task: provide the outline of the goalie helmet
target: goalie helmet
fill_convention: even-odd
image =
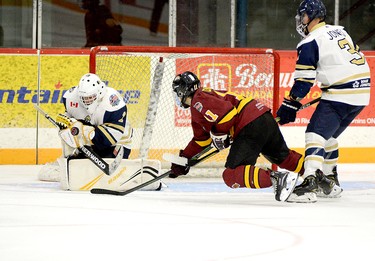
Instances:
[[[80,104],[87,110],[90,115],[93,114],[96,109],[103,98],[106,92],[106,87],[105,83],[100,80],[100,79],[96,74],[88,73],[81,77],[78,87],[78,93]]]
[[[296,20],[296,31],[303,37],[305,37],[309,33],[307,28],[311,21],[315,19],[316,18],[321,18],[321,21],[324,21],[326,17],[326,9],[322,1],[318,0],[305,0],[300,3],[298,10],[297,8],[297,14],[295,18]],[[303,24],[303,19],[305,13],[309,19],[309,21],[307,24]]]
[[[191,107],[185,103],[188,97],[192,97],[195,92],[200,88],[200,81],[197,76],[193,73],[189,71],[177,75],[173,81],[172,85],[173,91],[176,95],[177,96],[178,106],[179,106],[185,109]]]

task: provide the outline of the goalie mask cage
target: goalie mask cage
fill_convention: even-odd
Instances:
[[[231,48],[202,48],[180,47],[153,47],[135,46],[131,47],[121,46],[99,46],[91,49],[90,58],[90,72],[95,73],[109,86],[119,91],[123,95],[128,107],[128,120],[133,128],[132,151],[130,155],[130,159],[144,158],[161,160],[163,168],[169,168],[170,163],[163,160],[162,154],[167,153],[178,154],[180,149],[184,149],[193,136],[190,121],[190,111],[179,108],[176,104],[172,89],[172,81],[176,75],[185,71],[190,71],[196,74],[201,81],[201,87],[209,87],[216,90],[226,90],[257,99],[271,108],[275,114],[278,106],[280,63],[279,55],[271,49]],[[204,168],[221,170],[224,166],[228,151],[227,149],[195,167],[201,174]],[[257,165],[270,166],[264,158],[259,158]]]

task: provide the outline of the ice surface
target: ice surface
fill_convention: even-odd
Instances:
[[[163,180],[169,186],[162,191],[137,191],[126,196],[94,195],[87,192],[76,192],[60,191],[58,183],[41,182],[36,179],[39,166],[0,166],[0,261],[24,261],[127,260],[132,261],[145,260],[202,261],[231,260],[350,260],[372,259],[375,241],[375,164],[343,164],[339,166],[340,179],[344,192],[340,199],[322,199],[313,204],[283,203],[275,201],[271,189],[254,190],[246,189],[232,190],[226,187],[220,179],[189,179],[183,178]]]

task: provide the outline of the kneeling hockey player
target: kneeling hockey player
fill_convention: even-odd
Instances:
[[[185,149],[180,151],[180,157],[190,158],[201,151],[212,143],[219,151],[231,146],[222,177],[226,185],[232,188],[240,188],[244,187],[256,189],[274,186],[276,201],[286,201],[296,185],[298,174],[303,174],[303,156],[287,147],[279,128],[268,107],[256,100],[229,92],[218,91],[208,88],[201,88],[200,81],[194,73],[187,71],[175,77],[172,87],[181,108],[190,108],[191,114],[191,122],[193,130],[193,137]],[[296,173],[272,171],[260,168],[254,165],[261,152],[270,162],[276,164],[280,167]],[[189,168],[172,162],[170,178],[174,178],[189,173]]]

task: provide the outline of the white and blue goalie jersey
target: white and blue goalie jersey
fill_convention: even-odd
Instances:
[[[336,26],[328,25],[323,22],[315,26],[309,35],[300,42],[297,47],[298,56],[294,76],[295,81],[290,94],[299,98],[303,98],[314,84],[315,80],[321,83],[322,95],[322,99],[340,102],[353,105],[364,106],[369,104],[370,96],[370,69],[363,54],[345,30],[340,26]]]
[[[66,110],[66,115],[81,121],[88,125],[95,127],[95,134],[92,140],[93,144],[99,149],[103,149],[120,144],[124,145],[126,148],[131,149],[132,129],[127,119],[127,106],[122,96],[114,89],[108,86],[104,96],[93,114],[89,115],[87,111],[79,102],[79,98],[77,88],[74,87],[64,93],[63,100]]]

